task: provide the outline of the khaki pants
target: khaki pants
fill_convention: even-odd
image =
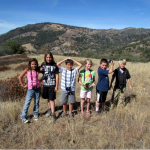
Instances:
[[[124,107],[125,105],[125,96],[124,96],[126,88],[125,87],[122,89],[120,89],[116,88],[118,89],[114,88],[114,89],[112,97],[112,102],[111,109],[115,106],[119,105],[117,106],[120,107]],[[117,103],[118,101],[118,105]]]

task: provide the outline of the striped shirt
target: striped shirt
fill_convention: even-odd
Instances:
[[[61,73],[62,73],[61,82],[61,89],[62,91],[67,92],[66,89],[66,87],[71,87],[71,91],[75,91],[76,85],[76,74],[78,73],[78,69],[77,68],[73,69],[70,71],[63,67],[60,67],[62,68],[58,71]]]

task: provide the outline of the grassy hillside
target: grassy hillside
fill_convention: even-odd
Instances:
[[[128,28],[121,30],[110,29],[108,30],[97,30],[72,26],[65,25],[61,24],[49,23],[39,23],[37,24],[27,25],[23,27],[12,30],[6,34],[0,35],[0,47],[1,45],[0,51],[3,50],[3,43],[9,40],[18,40],[22,45],[26,46],[27,50],[35,52],[35,48],[38,52],[42,52],[46,50],[51,50],[54,54],[58,55],[71,56],[78,56],[94,58],[101,58],[101,56],[108,58],[112,58],[117,60],[118,58],[125,57],[130,61],[138,61],[145,62],[149,61],[150,57],[149,52],[150,54],[150,29],[137,28]],[[138,43],[143,43],[144,52],[141,48],[135,49],[134,47],[138,46]],[[134,42],[134,46],[128,45]],[[148,55],[145,54],[145,48],[148,53]],[[31,47],[29,50],[27,45]]]
[[[126,99],[126,106],[122,109],[115,109],[111,111],[103,112],[100,116],[96,116],[95,111],[95,100],[96,102],[95,87],[93,93],[93,97],[91,101],[91,109],[92,117],[80,119],[80,100],[79,96],[80,88],[79,84],[77,84],[76,91],[76,101],[77,99],[76,107],[74,107],[74,112],[75,116],[73,120],[69,120],[68,116],[64,118],[60,118],[58,117],[62,110],[60,102],[59,102],[61,93],[60,86],[57,93],[56,104],[56,111],[57,119],[55,124],[49,124],[49,118],[46,117],[45,114],[48,108],[47,105],[47,101],[41,98],[40,100],[39,121],[35,122],[32,117],[33,113],[33,100],[31,103],[28,114],[28,118],[32,122],[29,124],[25,124],[21,123],[20,116],[23,106],[25,98],[21,98],[13,102],[7,100],[3,102],[1,98],[0,113],[0,149],[24,149],[22,148],[30,149],[54,149],[69,149],[74,148],[79,149],[130,149],[128,148],[137,149],[148,149],[150,146],[150,136],[149,138],[150,130],[149,128],[150,124],[150,109],[149,111],[150,103],[149,95],[150,85],[150,76],[148,72],[150,65],[150,63],[136,63],[128,62],[126,67],[129,69],[131,76],[131,80],[134,90],[130,91],[127,84]],[[9,69],[0,73],[1,78],[0,85],[1,86],[1,82],[15,76],[15,75],[21,71],[15,71],[15,69],[22,64],[27,64],[27,61],[20,63],[7,65],[12,69]],[[40,65],[43,61],[44,55],[29,55],[30,58],[34,57],[38,59]],[[92,59],[94,66],[91,68],[97,72],[98,65],[99,63],[99,59]],[[65,57],[63,56],[58,56],[54,56],[56,63]],[[110,90],[108,94],[107,101],[109,101],[112,94],[112,90]],[[76,60],[81,61],[85,60],[85,58],[74,57]],[[117,60],[115,63],[115,68],[118,67]],[[96,73],[96,82],[98,81],[98,77]],[[2,92],[2,88],[0,88],[0,92]],[[111,80],[111,74],[110,77]]]

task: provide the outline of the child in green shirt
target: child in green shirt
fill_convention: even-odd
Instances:
[[[86,59],[85,62],[85,69],[81,70],[79,74],[79,78],[78,81],[81,86],[80,96],[81,98],[81,117],[85,116],[84,115],[84,111],[83,107],[84,109],[85,98],[88,98],[86,99],[87,101],[87,106],[86,115],[87,117],[91,117],[90,110],[89,112],[90,104],[90,99],[92,98],[92,94],[93,86],[95,85],[94,81],[95,83],[95,71],[91,70],[92,65],[92,61],[90,59]]]

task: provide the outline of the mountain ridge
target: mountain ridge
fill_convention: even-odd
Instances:
[[[0,35],[0,45],[9,40],[16,40],[20,41],[22,45],[29,44],[33,47],[38,51],[42,51],[51,50],[54,54],[63,55],[81,56],[86,57],[98,58],[102,55],[107,58],[107,57],[115,59],[119,58],[123,56],[130,60],[131,59],[135,60],[144,61],[144,60],[149,61],[149,55],[148,57],[150,51],[149,47],[150,35],[150,29],[138,28],[131,28],[131,27],[123,29],[92,29],[83,27],[79,27],[68,25],[56,23],[38,23],[36,24],[31,24],[21,27],[12,30],[6,33],[7,34]],[[132,46],[134,41],[134,48],[130,46]],[[140,46],[144,43],[143,47]],[[137,53],[141,53],[138,56]]]

